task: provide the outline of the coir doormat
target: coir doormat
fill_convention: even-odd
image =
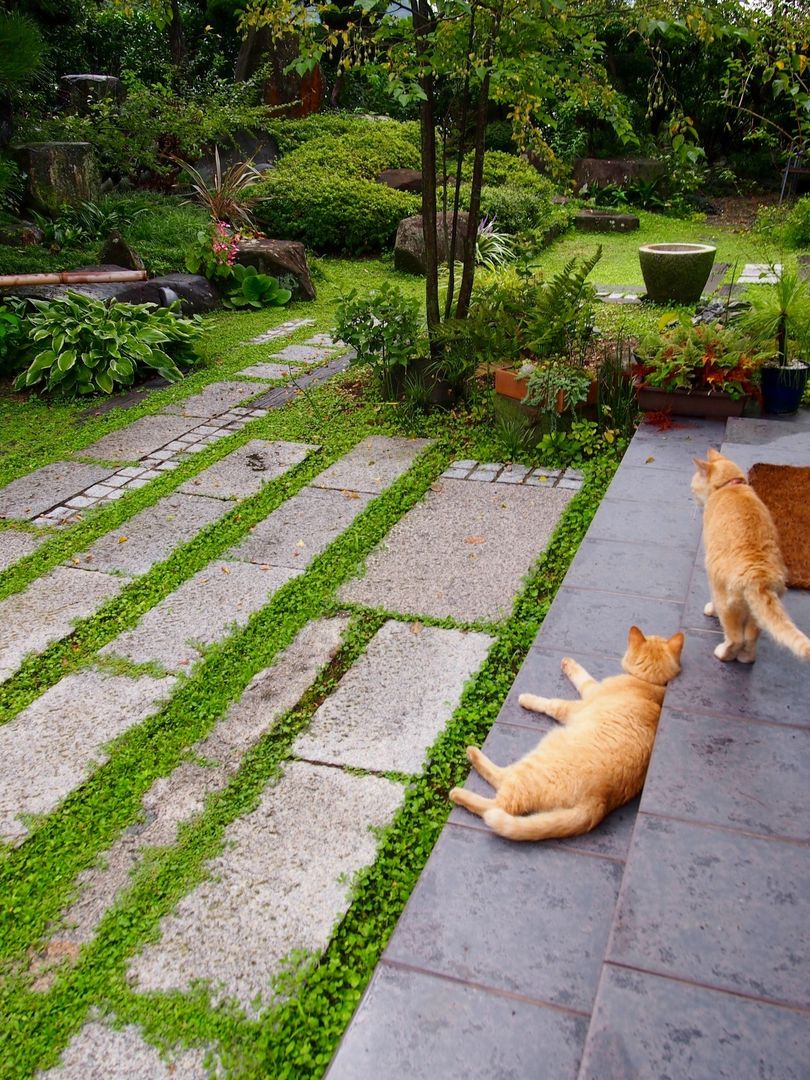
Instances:
[[[795,588],[810,588],[810,468],[757,463],[750,469],[749,480],[755,491],[771,512],[778,532],[782,552],[787,568],[788,585]]]

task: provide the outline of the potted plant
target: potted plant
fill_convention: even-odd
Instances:
[[[766,352],[761,374],[761,386],[763,401],[763,411],[775,414],[789,414],[797,412],[808,380],[808,362],[796,354],[803,353],[806,357],[810,341],[810,286],[794,271],[781,270],[774,284],[756,286],[750,290],[750,309],[740,317],[739,325]]]
[[[656,303],[667,303],[692,304],[698,302],[708,279],[716,254],[716,248],[712,245],[681,243],[660,243],[641,246],[639,250],[639,259],[648,299]]]
[[[693,325],[685,318],[667,324],[662,332],[642,341],[635,352],[635,372],[639,406],[644,411],[668,410],[679,415],[724,417],[741,415],[747,398],[759,396],[757,377],[762,357],[736,327],[703,324]]]

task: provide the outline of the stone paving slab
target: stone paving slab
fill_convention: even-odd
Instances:
[[[288,378],[294,371],[289,364],[282,364],[266,362],[264,363],[257,363],[250,366],[239,371],[238,375],[247,378],[274,380],[283,380]]]
[[[48,539],[47,534],[37,534],[11,529],[0,530],[0,572],[4,571],[21,559],[31,554]]]
[[[93,444],[80,451],[81,456],[110,460],[125,461],[142,459],[186,433],[190,426],[188,421],[182,418],[163,415],[153,415],[139,418],[130,424],[106,435]],[[75,487],[74,492],[81,490],[95,481],[90,480]],[[109,470],[104,470],[103,476],[109,475]]]
[[[380,772],[393,771],[415,774],[421,773],[426,752],[457,708],[464,685],[482,665],[493,639],[481,634],[389,621],[382,626],[364,653],[314,715],[309,730],[296,741],[293,750],[297,756],[319,762],[357,767]]]
[[[253,563],[303,569],[350,525],[374,497],[366,493],[320,490],[305,488],[289,499],[253,528],[245,539],[228,553],[230,557],[247,560]]]
[[[297,573],[287,568],[261,568],[248,563],[230,562],[216,560],[183,584],[173,593],[146,613],[134,629],[125,632],[102,649],[100,653],[124,656],[137,664],[156,660],[168,670],[180,670],[200,658],[200,649],[196,646],[212,644],[225,638],[233,626],[244,627],[252,614],[266,605],[274,593]]]
[[[223,788],[237,770],[245,753],[295,704],[337,652],[349,619],[340,617],[309,622],[271,665],[256,675],[239,699],[215,726],[208,737],[191,747],[194,755],[205,759],[206,765],[193,760],[181,763],[169,776],[157,778],[142,800],[143,820],[127,829],[105,853],[103,866],[95,866],[78,876],[79,896],[64,913],[56,941],[79,945],[91,940],[101,919],[130,880],[130,874],[140,860],[141,849],[174,843],[178,826],[201,812],[208,795]]]
[[[223,381],[210,384],[200,392],[162,410],[163,415],[177,415],[185,417],[196,417],[211,418],[223,413],[267,389],[263,383],[253,382]]]
[[[405,473],[418,455],[430,445],[430,440],[379,436],[373,436],[364,440],[312,481],[313,487],[371,493],[378,494]]]
[[[556,1080],[575,1080],[587,1028],[585,1017],[496,994],[416,971],[402,970],[384,962],[378,969],[326,1076],[328,1080],[369,1080],[373,1077],[415,1080],[445,1080],[462,1076],[467,1080],[494,1080],[500,1078],[552,1077]]]
[[[627,1080],[631,1078],[689,1078],[693,1080],[735,1080],[757,1077],[773,1080],[806,1080],[808,1068],[807,1014],[673,980],[607,965],[603,973],[579,1078],[583,1080]]]
[[[179,490],[190,495],[207,496],[219,499],[242,499],[254,495],[265,485],[278,478],[291,468],[305,460],[308,454],[320,448],[314,445],[294,442],[251,440],[182,485]]]
[[[737,284],[773,284],[777,281],[782,269],[781,263],[770,264],[768,263],[746,263],[737,280]]]
[[[4,839],[19,841],[29,833],[28,826],[17,819],[20,814],[45,814],[51,812],[65,797],[85,780],[95,766],[107,760],[106,744],[150,715],[171,692],[175,680],[144,677],[134,679],[88,671],[68,676],[52,687],[9,722],[0,728],[0,759],[3,763],[0,779],[0,834]]]
[[[679,630],[684,604],[643,596],[570,588],[564,583],[558,592],[544,621],[538,640],[543,647],[562,650],[576,658],[591,654],[621,657],[626,649],[628,628],[637,624],[645,633],[670,636]]]
[[[381,777],[351,775],[335,769],[292,761],[278,785],[265,791],[256,810],[228,826],[223,853],[208,864],[211,877],[180,901],[175,911],[161,920],[161,938],[131,961],[130,982],[139,991],[189,990],[196,979],[209,980],[216,1000],[233,997],[251,1014],[256,1015],[255,999],[268,1000],[269,982],[293,949],[324,950],[335,924],[349,906],[351,876],[374,860],[377,844],[370,828],[387,825],[403,798],[402,786]]]
[[[110,575],[71,568],[58,567],[36,580],[23,591],[8,597],[0,603],[0,682],[5,681],[14,673],[28,653],[42,651],[46,646],[70,633],[75,622],[90,615],[124,588],[125,580]]]
[[[276,326],[272,327],[249,340],[246,344],[255,345],[264,344],[268,342],[291,334],[302,327],[315,324],[313,319],[299,319],[297,320],[291,320]]]
[[[109,468],[75,462],[57,462],[43,467],[15,480],[0,490],[0,517],[7,518],[32,519],[85,488],[109,475]]]
[[[154,564],[164,561],[176,547],[188,541],[206,526],[217,520],[230,509],[229,505],[217,499],[200,498],[175,492],[142,511],[92,544],[87,551],[76,556],[73,561],[77,564],[90,569],[114,571],[133,576],[147,573]]]
[[[331,353],[328,348],[306,345],[289,345],[273,355],[279,359],[298,364],[304,364],[315,363],[329,358]]]
[[[172,1053],[167,1062],[155,1048],[145,1041],[138,1028],[134,1024],[117,1030],[95,1020],[86,1024],[71,1040],[64,1052],[59,1065],[36,1075],[43,1080],[201,1080],[209,1074],[204,1065],[206,1053],[198,1050],[182,1050]]]
[[[501,619],[510,613],[512,601],[535,558],[544,550],[572,492],[519,485],[478,484],[460,480],[442,480],[392,528],[384,543],[368,557],[365,576],[347,582],[339,594],[345,600],[402,612],[468,621]]]

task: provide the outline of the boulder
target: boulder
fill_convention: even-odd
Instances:
[[[296,284],[292,289],[294,299],[305,300],[315,300],[316,292],[309,273],[304,246],[301,242],[262,238],[240,241],[237,247],[235,261],[243,265],[255,267],[258,272],[275,277],[285,276],[294,280]]]
[[[117,265],[127,269],[140,270],[145,269],[145,264],[139,254],[128,244],[117,230],[112,230],[109,234],[100,254],[102,262]]]
[[[377,182],[385,185],[395,190],[421,194],[422,190],[422,174],[420,170],[406,169],[389,169],[383,171],[377,178]]]
[[[0,245],[13,247],[30,246],[42,243],[44,235],[41,229],[33,223],[25,221],[21,221],[0,226]]]
[[[394,250],[394,264],[396,269],[405,272],[422,275],[426,273],[425,256],[425,247],[422,215],[416,215],[399,221]],[[452,235],[452,214],[438,213],[438,257],[440,263],[448,262]],[[459,212],[458,219],[455,259],[460,260],[462,253],[461,249],[469,226],[469,215],[465,212]]]
[[[24,199],[26,205],[41,211],[57,213],[63,205],[75,205],[85,201],[97,201],[100,193],[100,179],[92,145],[88,143],[45,142],[25,144],[14,149],[13,156],[27,176],[27,181]]]
[[[232,165],[246,161],[252,161],[254,168],[261,173],[273,167],[279,155],[277,143],[269,133],[260,131],[255,133],[243,131],[232,134],[232,145],[217,147],[223,172]],[[212,147],[210,152],[194,163],[194,167],[207,182],[211,182],[214,176],[215,168],[214,151]]]
[[[50,300],[71,291],[103,300],[114,300],[136,304],[149,303],[166,306],[175,300],[180,300],[182,313],[187,315],[208,312],[219,306],[221,302],[217,291],[206,278],[196,275],[174,273],[144,281],[128,282],[110,282],[64,285],[20,286],[0,290],[3,296],[13,295],[24,298]],[[88,271],[111,271],[128,269],[120,265],[104,264],[79,268]]]
[[[573,170],[573,178],[577,191],[586,184],[590,187],[612,185],[621,186],[635,179],[651,182],[664,174],[666,167],[664,163],[656,159],[633,158],[602,159],[594,158],[580,158],[575,160]]]
[[[630,213],[594,210],[583,210],[576,213],[574,220],[574,226],[578,231],[603,233],[608,232],[628,232],[638,230],[640,223],[638,217]]]
[[[123,102],[126,96],[126,89],[118,77],[94,74],[69,74],[61,77],[59,81],[59,92],[60,102],[67,111],[82,114],[87,113],[91,105],[102,100],[110,100],[119,104]]]

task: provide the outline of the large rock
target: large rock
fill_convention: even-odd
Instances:
[[[230,146],[217,146],[221,167],[223,172],[233,165],[250,160],[257,171],[264,172],[273,167],[279,155],[277,143],[273,136],[266,132],[260,131],[255,133],[242,131],[233,133]],[[195,169],[210,183],[215,173],[215,160],[213,149],[194,164]]]
[[[67,111],[80,114],[87,113],[91,105],[101,100],[110,100],[120,104],[126,97],[125,87],[118,77],[94,74],[71,74],[60,77],[59,84],[60,102]]]
[[[628,232],[638,230],[640,225],[639,218],[634,214],[601,210],[593,210],[585,209],[577,213],[574,218],[574,226],[578,231],[591,232]]]
[[[664,163],[655,159],[633,158],[602,159],[594,158],[581,158],[574,161],[573,178],[577,191],[586,184],[590,187],[612,185],[621,186],[637,179],[651,182],[664,174],[666,167]]]
[[[100,179],[93,148],[90,143],[45,142],[25,144],[14,149],[13,155],[27,176],[27,182],[24,200],[27,205],[41,211],[57,213],[63,205],[75,205],[87,201],[97,201],[100,194]]]
[[[218,292],[204,276],[174,273],[144,281],[124,282],[110,282],[67,285],[22,286],[0,290],[0,295],[5,296],[11,295],[34,299],[50,300],[71,291],[103,300],[114,299],[118,301],[138,304],[150,302],[164,307],[175,300],[180,299],[182,313],[186,315],[209,312],[219,306],[221,302]],[[112,271],[128,269],[119,265],[104,265],[81,268],[90,271]]]
[[[139,270],[145,269],[145,265],[140,255],[128,244],[117,230],[112,230],[109,234],[102,249],[100,257],[102,262],[119,265],[128,269]]]
[[[377,178],[377,182],[396,190],[418,194],[422,193],[422,174],[420,170],[406,169],[389,169],[383,171]]]
[[[25,221],[20,221],[0,226],[0,245],[16,247],[30,246],[39,244],[44,240],[44,235],[41,229],[33,223]]]
[[[394,251],[394,264],[396,269],[405,272],[424,275],[426,271],[423,220],[421,214],[401,220],[398,227]],[[452,215],[439,213],[438,218],[438,257],[440,263],[448,262],[451,245],[452,229]],[[462,247],[469,225],[469,216],[465,211],[458,214],[458,223],[455,253],[455,259],[460,260],[462,256]]]
[[[239,241],[235,261],[241,264],[254,266],[258,272],[275,277],[286,276],[295,280],[296,284],[293,290],[293,299],[314,300],[317,295],[309,273],[304,246],[300,242],[265,238]]]

